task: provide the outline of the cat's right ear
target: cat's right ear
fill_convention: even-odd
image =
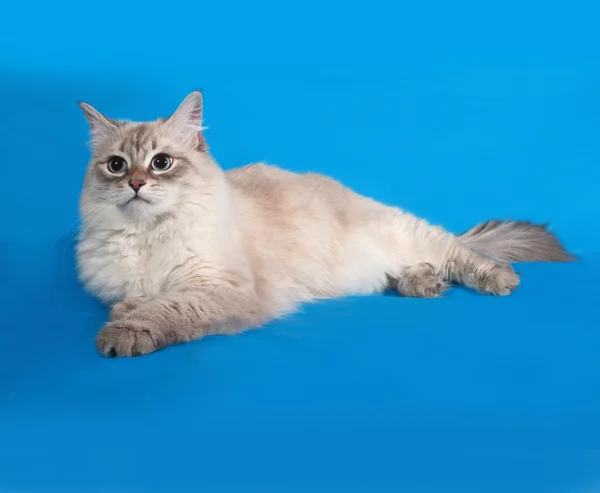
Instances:
[[[94,143],[101,139],[114,137],[118,127],[114,122],[103,115],[93,107],[85,102],[79,101],[78,103],[84,114],[89,124]]]

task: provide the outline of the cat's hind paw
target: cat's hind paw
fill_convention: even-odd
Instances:
[[[397,289],[400,295],[406,297],[429,298],[440,297],[447,287],[447,283],[443,279],[441,272],[437,271],[433,265],[429,263],[421,263],[416,265],[406,268],[398,278]]]
[[[500,296],[504,296],[509,294],[516,289],[520,282],[520,277],[510,265],[498,263],[491,268],[479,271],[477,281],[477,288],[479,292]]]

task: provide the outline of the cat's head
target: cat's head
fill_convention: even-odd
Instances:
[[[79,103],[91,128],[93,153],[86,178],[82,199],[82,213],[96,207],[134,219],[147,219],[174,212],[179,205],[190,199],[190,195],[204,182],[208,184],[220,170],[207,153],[207,148],[202,132],[202,94],[196,91],[187,96],[170,118],[141,123],[113,120],[103,115],[93,107],[83,102]]]

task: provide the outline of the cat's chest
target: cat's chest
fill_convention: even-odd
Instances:
[[[81,279],[90,291],[107,303],[126,298],[160,293],[168,282],[172,273],[189,259],[192,255],[187,247],[185,239],[177,235],[155,235],[149,236],[105,233],[81,241],[78,251],[78,260]]]

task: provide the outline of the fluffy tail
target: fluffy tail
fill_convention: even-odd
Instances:
[[[502,262],[522,262],[549,261],[556,262],[577,260],[562,245],[553,233],[547,230],[547,225],[539,225],[521,221],[504,221],[492,220],[478,225],[467,231],[457,236],[463,244],[483,254],[493,257]]]

